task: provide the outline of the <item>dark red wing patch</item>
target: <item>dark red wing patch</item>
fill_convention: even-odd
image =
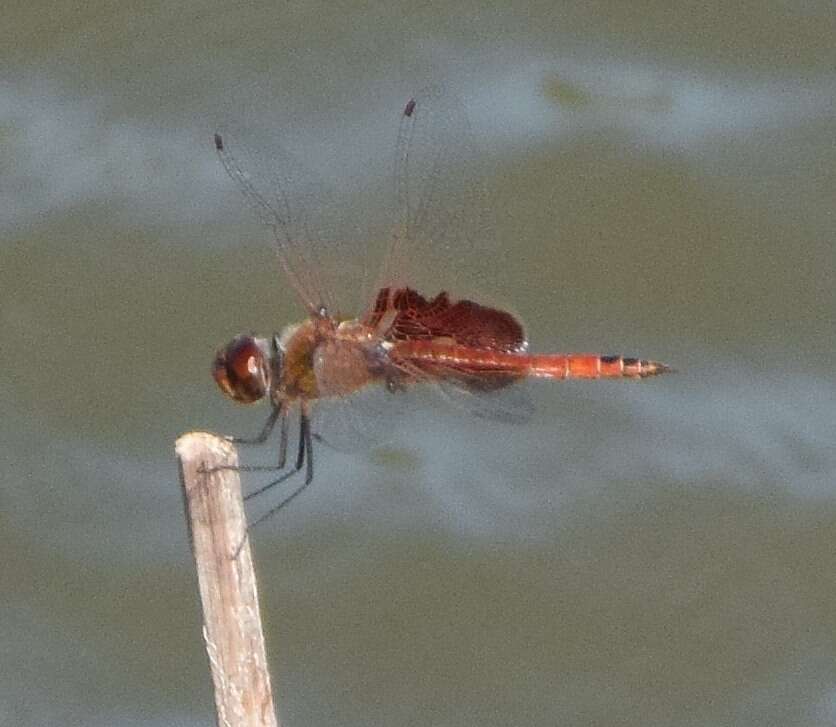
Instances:
[[[385,340],[396,341],[446,338],[458,345],[507,352],[519,352],[526,349],[525,335],[521,324],[508,312],[480,305],[467,299],[451,302],[447,293],[443,291],[429,301],[410,287],[393,290],[384,287],[378,293],[374,309],[364,322],[374,328],[384,327],[381,333]]]

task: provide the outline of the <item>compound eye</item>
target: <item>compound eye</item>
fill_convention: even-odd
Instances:
[[[240,335],[218,351],[213,364],[212,373],[216,382],[225,395],[240,403],[252,403],[264,397],[269,387],[269,366],[263,351],[254,337],[247,335]]]

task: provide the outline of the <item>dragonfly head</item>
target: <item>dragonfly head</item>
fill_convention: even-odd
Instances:
[[[266,339],[243,334],[237,336],[225,346],[218,350],[212,368],[213,377],[224,394],[239,403],[254,403],[269,393],[281,368],[281,351],[275,338],[270,342]]]

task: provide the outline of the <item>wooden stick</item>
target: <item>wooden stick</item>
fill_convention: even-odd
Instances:
[[[278,727],[271,689],[257,596],[257,589],[249,544],[246,539],[246,524],[238,472],[230,469],[205,472],[220,466],[237,466],[238,460],[234,446],[225,440],[206,432],[190,432],[178,438],[175,448],[178,457],[191,543],[196,564],[204,618],[203,632],[214,684],[218,725],[225,727]],[[243,541],[243,546],[235,558],[235,551]]]

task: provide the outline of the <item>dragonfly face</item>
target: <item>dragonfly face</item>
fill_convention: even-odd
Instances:
[[[274,341],[272,345],[264,338],[258,338],[244,333],[232,339],[227,345],[218,350],[212,368],[213,377],[224,394],[239,403],[253,403],[263,398],[277,382],[273,374],[280,371],[281,352]]]

